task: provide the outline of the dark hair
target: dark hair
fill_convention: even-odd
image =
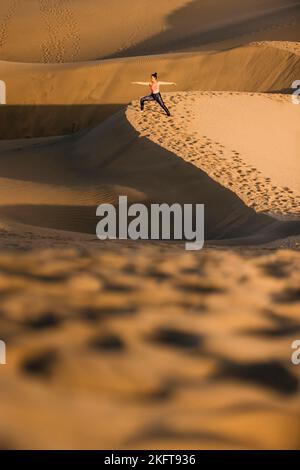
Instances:
[[[157,72],[156,72],[151,75],[151,76],[155,78],[156,80],[158,77],[158,76]]]

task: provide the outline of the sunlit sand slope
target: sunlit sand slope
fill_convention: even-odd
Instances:
[[[199,93],[188,92],[165,96],[173,115],[170,119],[152,102],[142,114],[137,103],[117,113],[101,124],[71,136],[1,142],[0,149],[1,206],[0,211],[2,219],[36,226],[84,233],[95,234],[96,218],[96,206],[104,202],[117,202],[118,195],[127,195],[130,201],[158,202],[203,203],[206,209],[206,240],[220,239],[223,243],[252,244],[271,242],[289,236],[300,235],[300,221],[282,222],[260,212],[287,217],[299,217],[299,193],[297,173],[289,168],[297,168],[297,114],[294,132],[288,136],[296,141],[291,144],[287,142],[284,161],[287,167],[286,172],[282,162],[278,161],[278,176],[272,163],[281,158],[279,147],[284,145],[285,133],[275,136],[271,132],[263,134],[263,147],[266,154],[263,164],[253,142],[261,140],[261,131],[270,105],[273,113],[272,126],[289,126],[289,121],[297,107],[273,95],[263,95]],[[247,129],[235,143],[228,140],[221,121],[216,120],[213,126],[210,121],[210,109],[220,109],[220,103],[231,109],[233,125],[239,126],[239,113],[246,109],[247,100],[249,104]],[[206,107],[208,117],[201,119],[201,115]],[[253,120],[260,108],[260,118]],[[245,153],[245,145],[250,147]]]

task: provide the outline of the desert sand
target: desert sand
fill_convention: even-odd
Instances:
[[[205,1],[171,0],[159,2],[154,22],[149,1],[26,1],[17,0],[0,2],[0,79],[7,83],[7,104],[0,107],[0,339],[7,343],[7,365],[0,365],[0,449],[300,449],[300,368],[291,363],[292,342],[300,338],[300,224],[299,107],[291,102],[292,83],[300,78],[300,2],[277,0],[218,0],[217,5]],[[101,242],[95,238],[96,208],[102,202],[117,203],[118,195],[127,195],[131,202],[205,203],[205,250],[185,253],[182,242]],[[157,70],[162,80],[175,81],[178,86],[161,90],[172,115],[169,119],[155,103],[148,103],[141,114],[138,99],[148,89],[131,85],[132,81],[143,80]]]
[[[244,0],[240,2],[233,0],[219,0],[212,2],[205,0],[171,0],[158,2],[155,6],[155,14],[150,0],[100,0],[35,0],[30,2],[22,0],[2,0],[1,5],[0,42],[0,59],[18,62],[62,63],[101,59],[119,56],[123,57],[153,54],[196,48],[220,49],[248,43],[252,40],[288,40],[295,41],[295,35],[299,35],[299,2],[295,0]]]
[[[214,91],[269,92],[285,93],[289,91],[293,83],[300,75],[299,57],[294,52],[293,48],[282,49],[264,44],[258,46],[254,44],[215,53],[184,52],[155,55],[62,64],[30,64],[0,61],[1,79],[5,81],[7,90],[7,107],[1,108],[0,135],[2,139],[10,139],[69,134],[97,124],[127,106],[129,102],[148,92],[147,88],[143,88],[131,84],[133,80],[144,81],[154,71],[158,70],[165,81],[175,81],[177,85],[175,91]],[[14,126],[8,125],[14,119]]]

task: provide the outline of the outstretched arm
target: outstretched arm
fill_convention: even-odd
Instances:
[[[149,84],[149,82],[131,82],[131,84],[143,85],[148,86]]]
[[[159,84],[162,85],[178,85],[174,82],[169,82],[159,81]]]

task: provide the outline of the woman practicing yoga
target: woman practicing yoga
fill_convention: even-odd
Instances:
[[[156,101],[164,110],[168,116],[171,116],[170,112],[166,106],[164,102],[160,93],[160,85],[176,85],[176,83],[172,82],[166,82],[158,81],[158,74],[154,72],[151,76],[151,81],[150,83],[146,82],[132,82],[132,84],[144,85],[148,85],[150,87],[151,93],[151,94],[141,98],[140,103],[141,109],[143,112],[144,108],[144,103],[147,101]]]

